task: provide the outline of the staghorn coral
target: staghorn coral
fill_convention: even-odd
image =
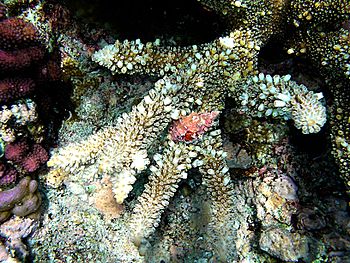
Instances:
[[[143,249],[147,239],[159,224],[160,218],[181,180],[193,166],[198,166],[206,185],[212,209],[212,217],[220,219],[210,223],[214,241],[224,251],[217,251],[221,260],[226,260],[225,255],[231,260],[258,260],[258,255],[253,247],[257,245],[252,231],[246,224],[237,230],[239,239],[236,243],[238,255],[235,255],[235,250],[222,245],[236,233],[230,230],[236,226],[226,225],[224,233],[219,230],[232,216],[232,208],[237,192],[237,199],[243,199],[244,187],[249,189],[249,183],[233,186],[227,173],[225,154],[221,152],[222,142],[219,138],[220,131],[210,129],[196,140],[188,140],[177,142],[162,138],[162,132],[175,120],[188,120],[190,115],[208,112],[220,112],[225,108],[224,101],[229,95],[235,99],[238,110],[254,117],[272,117],[284,120],[292,119],[297,127],[304,133],[317,133],[324,124],[326,115],[320,93],[312,92],[290,80],[290,76],[274,76],[258,74],[257,61],[260,50],[271,37],[283,32],[285,28],[300,23],[294,19],[302,13],[307,22],[301,28],[311,23],[313,28],[320,24],[326,26],[331,22],[337,22],[347,16],[343,1],[336,1],[329,7],[333,15],[327,21],[325,8],[308,11],[313,15],[304,12],[312,5],[302,5],[300,1],[205,1],[207,6],[217,8],[236,28],[229,28],[230,33],[209,43],[184,47],[171,47],[161,46],[159,41],[143,44],[140,40],[117,42],[113,45],[108,45],[93,55],[92,59],[111,70],[113,74],[146,74],[162,77],[137,105],[133,106],[129,112],[122,115],[114,124],[104,128],[81,142],[63,146],[54,153],[49,163],[55,172],[75,174],[86,173],[92,179],[101,176],[110,176],[113,182],[115,199],[120,203],[124,201],[137,177],[139,172],[145,171],[151,162],[149,180],[132,213],[129,226],[133,232],[134,242]],[[281,177],[272,184],[279,185],[278,190],[272,191],[270,185],[265,193],[260,187],[257,192],[264,192],[259,204],[261,208],[267,198],[270,212],[258,214],[259,221],[269,213],[276,217],[271,224],[277,225],[276,221],[286,220],[287,228],[264,225],[259,245],[267,253],[283,260],[297,261],[308,253],[302,242],[308,239],[299,233],[293,234],[289,215],[295,211],[285,199],[296,200],[294,191],[283,193],[283,187],[287,188],[293,185],[290,180]],[[246,194],[247,201],[236,202],[244,204],[237,216],[241,222],[252,221],[252,213],[244,210],[249,204],[250,198],[256,194],[252,191]],[[278,205],[289,208],[284,218],[273,213]],[[280,253],[288,241],[295,241],[293,246],[285,253]],[[338,144],[348,146],[343,141],[338,140]],[[270,197],[269,191],[278,193]],[[222,202],[229,205],[226,209]],[[295,10],[288,7],[295,5]],[[252,242],[244,244],[247,239]]]
[[[168,52],[163,48],[158,48],[158,42],[143,44],[139,41],[131,42],[125,41],[124,46],[118,41],[115,46],[108,46],[94,54],[93,59],[104,65],[108,66],[116,72],[124,73],[129,70],[132,74],[137,73],[158,73],[153,68],[153,61],[158,61],[156,69],[163,65],[164,69],[159,69],[159,75],[163,75],[169,72],[170,76],[159,80],[141,103],[134,107],[129,114],[125,114],[118,119],[116,128],[106,128],[92,136],[81,144],[73,145],[60,149],[60,152],[51,158],[48,165],[71,172],[78,168],[80,164],[88,162],[92,159],[96,160],[95,164],[103,174],[119,174],[111,178],[115,186],[115,192],[119,194],[127,192],[116,200],[121,203],[131,189],[128,185],[133,184],[136,179],[134,173],[144,170],[149,162],[146,151],[153,143],[157,134],[163,131],[171,119],[177,119],[182,115],[187,115],[194,111],[220,111],[223,107],[223,100],[227,93],[237,96],[234,92],[244,92],[239,88],[238,79],[252,71],[254,72],[253,63],[241,61],[236,54],[252,51],[253,55],[257,51],[253,41],[242,47],[238,39],[251,36],[237,30],[228,37],[223,37],[211,45],[195,46],[188,48],[178,49],[168,48]],[[303,127],[305,133],[319,131],[319,127],[325,123],[325,110],[316,95],[304,88],[300,88],[286,77],[281,80],[281,85],[277,80],[275,86],[283,85],[285,87],[278,89],[272,85],[273,92],[267,91],[266,97],[270,96],[277,99],[282,96],[286,102],[280,101],[283,105],[276,103],[272,105],[267,103],[267,112],[282,108],[281,113],[271,115],[277,118],[279,114],[286,119],[293,118],[299,127]],[[252,80],[258,82],[259,77],[249,78],[241,80],[248,85]],[[308,106],[308,101],[301,96],[313,97],[312,106]],[[309,107],[314,107],[315,116],[308,116]],[[261,90],[260,85],[250,87],[257,91]],[[295,92],[300,99],[292,99]],[[198,92],[197,99],[193,93],[193,89]],[[259,75],[261,81],[265,79],[265,75]],[[120,58],[125,56],[127,62],[123,62]],[[294,106],[289,108],[289,99]],[[236,71],[232,76],[229,71]],[[268,82],[273,77],[267,76]],[[134,52],[129,55],[130,49]],[[277,75],[276,80],[281,78]],[[224,88],[229,86],[229,90]]]
[[[227,153],[222,150],[222,143],[221,136],[212,136],[211,140],[215,140],[208,145],[207,146],[204,139],[204,146],[201,147],[200,152],[202,159],[203,165],[199,167],[200,174],[203,174],[203,184],[207,189],[211,196],[210,201],[210,215],[211,219],[209,225],[208,233],[209,239],[214,245],[218,260],[227,261],[235,257],[235,251],[230,248],[230,244],[233,239],[233,222],[229,219],[234,216],[233,210],[233,184],[229,173],[229,169],[226,162]],[[213,145],[218,150],[212,150]]]
[[[239,88],[232,89],[235,96],[239,97],[241,106],[239,109],[248,114],[259,117],[268,116],[278,117],[282,119],[294,119],[294,125],[305,134],[315,133],[319,132],[326,121],[326,111],[325,107],[320,106],[318,102],[323,96],[321,93],[315,94],[312,92],[308,92],[306,87],[303,85],[295,85],[295,83],[288,83],[291,76],[288,75],[281,77],[277,75],[273,77],[260,73],[259,76],[254,77],[245,83]]]
[[[150,168],[152,172],[152,175],[142,194],[138,199],[138,203],[134,209],[130,224],[133,231],[134,241],[137,246],[140,246],[143,241],[143,238],[147,238],[155,229],[159,224],[162,211],[168,206],[170,198],[173,197],[178,187],[180,180],[187,178],[187,172],[192,166],[192,159],[196,154],[192,145],[191,146],[187,146],[183,143],[176,144],[170,140],[166,146],[165,144],[164,157],[155,154],[156,164]]]
[[[92,159],[96,160],[95,166],[103,173],[109,175],[114,175],[111,179],[115,186],[114,190],[117,202],[121,204],[132,188],[131,185],[136,181],[135,174],[145,169],[149,163],[147,155],[147,150],[156,138],[157,134],[163,130],[170,120],[171,100],[166,94],[157,94],[154,90],[160,90],[168,84],[167,88],[170,93],[178,87],[164,81],[159,81],[156,85],[155,89],[150,91],[146,100],[133,109],[130,115],[124,114],[118,121],[119,126],[105,128],[83,142],[85,151],[79,151],[81,145],[77,146],[73,145],[62,150],[62,156],[57,155],[49,160],[48,165],[58,167],[72,173],[81,162],[88,162]],[[64,156],[69,153],[73,158],[69,162]],[[138,140],[132,141],[128,138],[138,138]],[[136,125],[143,122],[144,126],[138,126]],[[143,142],[142,140],[147,133],[148,135]],[[118,140],[117,144],[113,143]]]
[[[210,47],[204,45],[203,50],[199,47],[186,48],[183,57],[188,56],[186,50],[196,51],[194,59],[185,59],[178,55],[172,71],[172,59],[176,56],[169,55],[170,59],[169,65],[165,64],[173,73],[160,79],[139,104],[133,107],[128,114],[124,113],[117,121],[116,126],[104,128],[80,143],[67,145],[52,155],[48,165],[63,173],[78,173],[82,164],[92,167],[90,176],[96,178],[97,174],[111,176],[116,200],[121,204],[132,189],[132,185],[136,180],[136,174],[146,169],[150,161],[146,150],[151,151],[153,145],[159,140],[157,136],[170,124],[172,119],[180,119],[173,127],[189,122],[185,127],[196,126],[199,132],[189,129],[199,140],[185,140],[189,146],[178,140],[178,136],[174,136],[175,141],[166,142],[160,154],[153,155],[156,165],[150,165],[151,177],[135,207],[130,220],[130,227],[133,231],[133,241],[143,250],[148,238],[159,224],[161,214],[176,190],[181,179],[186,178],[187,172],[192,166],[209,165],[200,170],[207,178],[209,192],[216,197],[213,201],[213,215],[218,215],[222,220],[212,223],[213,233],[219,233],[224,221],[230,217],[230,212],[223,208],[221,201],[231,198],[229,183],[228,169],[225,163],[221,140],[217,140],[220,130],[212,131],[203,135],[202,126],[196,124],[195,112],[215,112],[216,116],[223,107],[223,99],[229,92],[233,97],[234,92],[244,92],[237,83],[240,77],[227,75],[226,66],[230,69],[233,65],[224,61],[229,59],[242,63],[234,56],[230,58],[231,49],[241,47],[233,40],[242,34],[236,32],[233,36],[220,39],[213,50],[214,55],[210,57]],[[268,81],[268,89],[275,89],[272,92],[268,91],[266,96],[272,100],[280,100],[281,104],[265,103],[270,112],[276,109],[277,114],[266,114],[284,119],[293,118],[299,127],[305,127],[303,133],[316,133],[325,122],[325,109],[318,96],[293,82],[289,78],[276,76],[275,86],[282,87],[277,89],[272,84],[272,76],[259,75],[254,77],[243,78],[243,82],[257,92],[261,91],[261,85],[249,85],[260,81]],[[116,65],[115,70],[123,71],[127,70],[140,72],[143,68],[125,65],[125,69]],[[218,250],[218,258],[224,259],[227,252],[232,259],[228,246]],[[157,57],[159,50],[153,54],[149,50],[152,44],[146,44],[149,62],[154,60],[151,54]],[[184,136],[182,128],[172,128],[170,132],[176,135]],[[96,53],[95,59],[103,58],[103,63],[107,63],[103,50]],[[228,225],[223,240],[217,241],[222,245],[226,239],[231,237]],[[116,43],[122,51],[130,47],[129,42],[125,42],[125,48],[121,48],[120,43]],[[314,107],[313,115],[306,117],[310,107]],[[302,96],[312,98],[310,105]],[[223,86],[217,87],[212,76]],[[135,44],[141,49],[143,45],[136,40]],[[211,65],[210,75],[208,72],[207,65]],[[248,113],[254,115],[256,111],[252,110]],[[242,75],[248,74],[243,68]],[[203,56],[208,61],[200,61]],[[159,74],[167,74],[163,69]],[[198,91],[195,98],[193,90]],[[146,62],[144,71],[149,67]],[[279,108],[284,108],[278,115]],[[135,57],[135,65],[139,59]],[[218,189],[223,189],[218,194]]]
[[[331,117],[332,125],[331,138],[333,146],[333,154],[339,165],[341,174],[347,184],[349,184],[350,172],[348,167],[349,159],[349,151],[347,147],[350,141],[349,124],[345,122],[349,114],[349,95],[348,91],[349,85],[349,32],[344,25],[349,19],[350,5],[348,0],[326,1],[302,1],[298,0],[288,1],[249,1],[199,0],[206,6],[222,14],[229,22],[233,28],[239,27],[250,28],[258,26],[263,35],[279,37],[282,30],[282,37],[287,40],[284,44],[288,54],[307,57],[327,80],[327,87],[335,98],[334,102],[331,106]],[[276,14],[283,15],[285,19],[282,23]]]
[[[348,91],[349,85],[350,67],[349,60],[350,56],[349,47],[350,42],[349,31],[346,26],[342,27],[349,20],[350,6],[349,1],[345,0],[337,1],[292,1],[289,17],[289,21],[295,30],[293,38],[288,39],[285,49],[286,49],[288,54],[304,57],[310,60],[313,66],[317,68],[327,81],[327,87],[334,97],[334,101],[330,106],[331,113],[330,115],[332,124],[331,131],[331,137],[333,148],[333,155],[339,165],[341,174],[347,184],[349,184],[350,174],[347,163],[349,162],[349,151],[346,146],[350,139],[349,128],[349,124],[344,121],[349,114],[349,95]]]

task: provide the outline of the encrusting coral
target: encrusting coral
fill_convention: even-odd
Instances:
[[[24,239],[28,238],[35,230],[38,226],[38,222],[36,220],[28,218],[22,218],[17,216],[4,223],[0,227],[0,235],[5,238],[6,238],[4,243],[10,248],[6,254],[1,251],[0,254],[0,260],[4,260],[6,262],[22,262],[27,259],[28,259],[30,254],[27,246],[23,242]],[[0,244],[0,248],[4,244]],[[18,258],[22,261],[16,259]]]

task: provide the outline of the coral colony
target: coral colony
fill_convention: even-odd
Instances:
[[[47,70],[50,63],[46,56],[47,51],[41,42],[37,29],[33,24],[18,17],[10,17],[8,8],[0,2],[0,118],[1,122],[0,131],[1,156],[0,165],[0,223],[4,222],[11,217],[15,221],[19,228],[22,224],[17,218],[26,216],[34,218],[38,216],[38,212],[42,199],[38,190],[37,171],[49,160],[49,154],[45,146],[45,128],[39,117],[39,108],[42,104],[41,94],[46,94],[44,90],[48,85],[52,85],[55,75],[53,70]],[[13,249],[23,260],[29,255],[23,243],[18,242],[14,245],[10,245],[7,249]],[[34,220],[27,219],[26,224],[23,223],[23,234],[19,236],[19,241],[31,233],[28,229],[33,229]],[[5,246],[1,243],[0,261],[11,257],[6,252]],[[7,240],[5,244],[10,244],[13,237],[0,235]]]
[[[40,205],[41,201],[40,195],[37,191],[38,182],[28,176],[48,160],[48,153],[39,143],[33,142],[29,142],[28,137],[34,136],[27,129],[29,125],[36,125],[38,119],[35,102],[27,96],[35,91],[35,83],[33,79],[25,77],[21,78],[21,71],[35,64],[43,59],[46,50],[40,46],[37,32],[34,26],[20,18],[14,17],[6,18],[5,12],[5,8],[2,4],[0,10],[1,15],[0,28],[0,67],[1,71],[0,84],[0,102],[2,106],[0,113],[1,123],[1,140],[4,145],[3,157],[0,164],[1,168],[0,186],[3,190],[0,194],[0,221],[2,222],[7,219],[10,215],[24,216],[32,213],[36,211]]]
[[[294,262],[323,262],[332,257],[346,261],[350,255],[337,252],[350,249],[350,238],[341,236],[349,230],[345,201],[339,197],[312,204],[323,208],[312,209],[298,199],[310,200],[309,186],[299,175],[305,170],[297,168],[293,150],[288,141],[288,131],[296,128],[297,136],[314,136],[324,130],[329,133],[332,151],[342,183],[349,186],[350,178],[349,158],[350,154],[350,101],[349,96],[350,66],[349,1],[257,0],[253,1],[197,0],[204,8],[216,12],[225,21],[226,33],[209,42],[189,45],[166,45],[161,41],[117,40],[112,45],[100,40],[111,39],[104,33],[91,33],[88,45],[84,39],[79,23],[70,18],[68,9],[55,1],[29,1],[29,5],[13,2],[0,5],[0,110],[2,156],[0,166],[0,223],[8,220],[0,229],[0,235],[8,239],[12,235],[18,240],[29,235],[35,221],[31,215],[38,210],[42,199],[38,189],[38,171],[43,185],[42,190],[48,200],[41,219],[42,225],[34,234],[30,242],[32,257],[22,243],[4,241],[0,248],[0,259],[30,258],[38,262],[269,262],[277,261]],[[37,101],[40,85],[60,78],[55,67],[51,68],[47,58],[55,47],[59,49],[63,79],[72,85],[71,99],[75,106],[58,131],[57,145],[51,145],[50,157],[44,141],[48,137],[37,110],[46,105]],[[274,74],[262,69],[258,62],[266,45],[282,39],[285,56],[306,58],[323,81],[326,91],[303,84],[291,74]],[[139,84],[119,84],[124,75],[149,77],[154,80],[149,89]],[[323,210],[340,230],[331,230],[342,241],[333,246],[331,235],[326,233],[328,223],[316,212]],[[200,210],[199,219],[186,230],[184,226],[194,217],[185,206]],[[229,136],[246,133],[242,142],[231,143]],[[322,230],[323,242],[308,232]],[[123,97],[118,87],[129,88],[129,94]],[[248,141],[252,146],[251,154],[242,146]],[[40,68],[41,75],[27,74]],[[9,17],[15,9],[21,15]],[[94,37],[103,45],[92,44]],[[186,183],[193,191],[186,194]],[[49,171],[40,169],[46,163]]]

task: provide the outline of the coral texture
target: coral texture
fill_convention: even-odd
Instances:
[[[34,178],[34,172],[48,160],[48,154],[44,147],[44,127],[39,121],[39,116],[37,103],[41,104],[42,90],[46,82],[51,81],[50,73],[53,66],[45,63],[46,51],[41,43],[38,32],[33,24],[18,17],[7,17],[8,14],[16,13],[9,10],[7,4],[1,3],[0,8],[0,131],[0,139],[3,150],[1,156],[0,168],[1,172],[0,181],[0,197],[1,223],[12,215],[25,216],[37,211],[41,203],[41,197],[37,190],[38,183]],[[45,102],[49,101],[49,97],[45,96]]]
[[[28,145],[28,143],[24,141],[21,141],[9,144],[5,147],[5,158],[10,161],[11,161],[20,166],[27,172],[33,172],[39,168],[41,164],[44,164],[48,159],[48,153],[40,144]]]
[[[11,100],[17,99],[21,97],[23,97],[27,95],[34,90],[35,85],[33,81],[30,79],[5,79],[0,81],[0,102],[3,103],[9,102]]]
[[[1,36],[0,45],[3,49],[7,50],[11,50],[25,47],[33,45],[33,43],[37,42],[38,38],[37,32],[34,26],[30,23],[28,23],[20,19],[14,17],[6,19],[1,22],[0,33]]]
[[[43,59],[44,53],[44,52],[41,47],[33,46],[35,47],[29,47],[24,49],[12,51],[8,51],[0,50],[0,67],[3,71],[4,72],[9,72],[23,69],[28,67],[34,63]]]
[[[0,204],[0,222],[4,221],[12,214],[20,216],[25,216],[30,214],[36,211],[39,207],[41,203],[41,197],[37,190],[38,185],[37,181],[29,179],[31,177],[24,177],[14,188],[0,192],[1,203]]]
[[[20,259],[23,262],[29,258],[29,252],[27,246],[23,242],[24,239],[28,238],[35,230],[38,226],[37,220],[26,218],[15,217],[10,220],[4,223],[0,227],[0,235],[6,239],[6,245],[12,249],[10,249],[11,257],[6,260],[11,263],[12,257]],[[17,262],[14,258],[12,262]]]
[[[9,185],[15,182],[17,182],[16,181],[18,174],[18,173],[15,168],[8,166],[4,165],[6,164],[1,163],[0,166],[0,186],[4,186]]]
[[[247,27],[234,30],[228,35],[215,40],[211,43],[186,47],[162,47],[159,40],[144,44],[139,40],[119,42],[105,47],[94,54],[92,59],[101,65],[110,69],[113,73],[130,74],[143,73],[162,77],[137,106],[133,107],[131,111],[122,115],[115,126],[105,128],[80,143],[75,143],[59,149],[51,158],[48,165],[64,173],[72,173],[89,164],[98,168],[98,173],[110,176],[114,187],[115,197],[118,203],[122,203],[132,189],[132,184],[136,181],[138,173],[146,169],[151,161],[148,155],[151,146],[158,140],[157,136],[170,124],[172,119],[180,119],[179,123],[188,122],[187,129],[192,133],[190,126],[198,127],[194,112],[214,112],[218,114],[224,107],[224,100],[228,95],[240,100],[241,110],[253,116],[270,116],[284,120],[292,119],[297,127],[304,133],[314,133],[319,131],[326,121],[325,107],[321,103],[322,94],[316,94],[290,80],[290,76],[273,76],[261,74],[257,75],[257,54],[271,32],[260,31]],[[204,176],[208,175],[208,191],[215,197],[217,187],[224,189],[220,196],[224,200],[230,198],[228,169],[223,157],[213,159],[208,156],[224,156],[221,139],[216,139],[220,134],[219,129],[208,133],[208,137],[197,142],[186,139],[187,131],[175,122],[170,132],[173,137],[185,137],[175,142],[166,142],[162,147],[162,152],[153,156],[155,164],[150,166],[151,176],[145,190],[139,198],[131,219],[135,242],[139,247],[151,235],[159,223],[161,214],[176,190],[181,179],[186,178],[189,168],[207,165],[214,168],[200,169]],[[213,174],[223,179],[218,181],[209,179]],[[192,144],[188,146],[182,145],[183,140]],[[220,224],[213,223],[214,228],[220,229]]]
[[[59,67],[53,55],[48,59],[47,51],[42,44],[36,27],[31,23],[19,17],[7,17],[7,13],[8,5],[1,3],[1,8],[2,16],[0,20],[0,100],[1,107],[0,114],[0,137],[5,149],[4,157],[2,161],[6,168],[2,186],[6,186],[5,182],[11,183],[15,183],[15,177],[12,171],[13,168],[17,170],[17,174],[23,177],[35,171],[48,160],[48,156],[47,152],[43,147],[46,138],[44,138],[45,129],[39,117],[40,112],[49,115],[51,98],[48,94],[53,92],[47,89],[48,84],[53,89],[61,77]]]
[[[214,256],[211,261],[236,262],[257,262],[277,258],[281,260],[295,262],[308,259],[308,253],[317,254],[316,250],[321,246],[313,237],[296,230],[292,219],[297,212],[298,204],[297,187],[292,177],[298,177],[288,165],[286,154],[281,156],[278,163],[270,152],[284,134],[280,125],[290,121],[304,134],[319,133],[326,122],[326,109],[322,94],[292,80],[291,75],[259,73],[258,59],[262,56],[261,50],[272,40],[284,39],[283,43],[286,54],[306,56],[326,79],[326,84],[334,97],[334,103],[328,106],[333,114],[330,125],[334,154],[340,165],[342,178],[349,181],[349,134],[348,73],[348,30],[339,27],[349,16],[348,1],[270,1],[264,0],[250,1],[200,0],[205,7],[218,13],[226,22],[226,34],[207,43],[188,46],[166,46],[158,39],[153,42],[144,43],[140,40],[126,40],[107,45],[90,55],[87,46],[68,34],[60,36],[67,69],[67,76],[75,81],[75,94],[89,94],[86,90],[96,88],[95,82],[103,82],[102,69],[90,68],[99,65],[109,69],[112,75],[130,75],[143,74],[158,78],[153,87],[135,100],[114,119],[99,122],[101,128],[91,128],[91,134],[82,138],[79,142],[63,143],[53,150],[48,165],[52,169],[51,173],[65,178],[83,178],[87,181],[102,178],[110,178],[116,203],[128,203],[125,198],[139,195],[130,215],[126,216],[125,230],[143,255],[150,247],[149,242],[162,222],[162,218],[183,179],[187,179],[190,172],[199,171],[209,204],[207,235],[212,244]],[[230,171],[219,122],[230,98],[234,101],[235,112],[255,120],[246,126],[248,141],[261,147],[255,151],[261,162],[250,162],[248,152],[242,150],[232,159],[242,171]],[[89,99],[80,99],[80,120],[88,123],[103,116],[104,107],[100,105],[104,100],[95,93]],[[73,194],[84,196],[84,188],[68,179],[65,183]],[[146,174],[149,178],[140,194],[134,187],[135,183],[143,182]],[[299,224],[306,229],[310,224],[301,212]],[[95,113],[82,120],[88,111]],[[233,176],[240,172],[243,179]],[[31,12],[28,19],[36,18]],[[276,162],[267,165],[271,159]],[[329,71],[336,72],[334,76]]]
[[[2,140],[7,143],[15,142],[16,138],[16,134],[28,133],[28,125],[35,125],[38,121],[37,105],[32,99],[27,99],[23,101],[18,101],[18,102],[8,106],[4,104],[0,113],[1,129],[0,127],[1,136]],[[32,137],[36,137],[35,132],[31,132]]]

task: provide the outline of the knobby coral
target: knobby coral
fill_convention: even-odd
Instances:
[[[0,220],[1,224],[13,215],[21,217],[34,215],[38,210],[41,204],[41,196],[38,190],[38,182],[35,177],[37,172],[48,159],[48,151],[43,147],[49,138],[44,138],[45,129],[39,114],[49,110],[43,109],[43,105],[48,105],[50,101],[47,90],[47,84],[54,88],[54,82],[58,80],[53,59],[48,61],[48,52],[42,44],[36,27],[31,23],[17,16],[11,16],[12,12],[7,4],[1,1],[0,6],[0,139],[2,147],[0,165]],[[24,261],[28,259],[28,252],[18,258]]]
[[[7,219],[12,214],[20,216],[25,216],[30,214],[36,211],[39,207],[41,203],[41,197],[37,190],[38,185],[37,181],[29,179],[31,177],[24,177],[15,187],[11,189],[0,192],[1,203],[0,204],[0,220],[1,222]]]

